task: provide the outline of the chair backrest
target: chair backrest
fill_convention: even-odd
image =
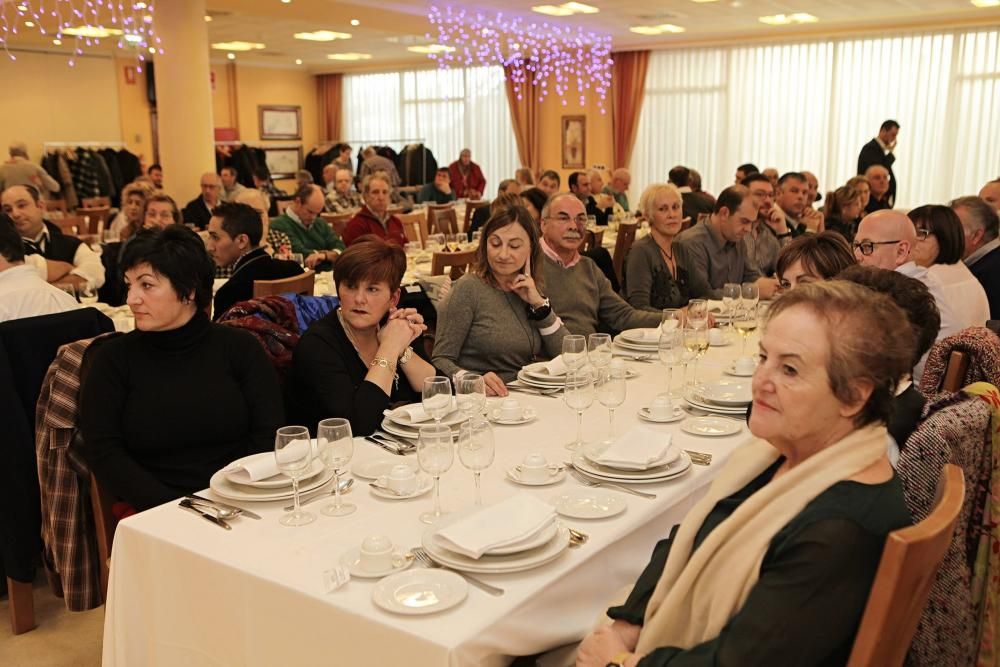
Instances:
[[[99,233],[99,227],[103,228],[108,222],[110,218],[110,207],[80,207],[75,210],[75,215],[82,218],[87,224],[87,230],[80,232],[94,234]]]
[[[601,247],[603,242],[604,227],[594,229],[585,231],[583,243],[581,247],[581,252],[585,252],[597,248]]]
[[[949,356],[943,380],[942,379],[941,391],[948,392],[954,392],[960,390],[964,384],[964,380],[970,364],[970,357],[968,353],[960,350],[952,350]]]
[[[321,213],[322,219],[327,222],[338,235],[342,236],[347,224],[354,215],[350,213],[337,214],[331,213]]]
[[[289,199],[287,200],[278,200],[276,203],[277,210],[279,215],[284,214],[285,210],[293,203],[294,199]]]
[[[262,280],[254,281],[253,294],[254,298],[290,293],[306,295],[313,295],[315,283],[315,272],[311,269],[306,269],[303,274],[288,278],[273,280]]]
[[[401,221],[408,242],[419,242],[423,248],[426,244],[428,232],[426,216],[423,213],[417,212],[406,214],[401,214],[396,217]]]
[[[432,275],[443,275],[445,267],[451,267],[450,277],[455,280],[462,276],[476,261],[477,250],[469,250],[458,252],[434,252],[432,255]]]
[[[620,223],[618,230],[612,260],[615,273],[620,284],[623,280],[623,271],[624,263],[634,241],[638,225],[635,223]]]
[[[73,215],[51,220],[52,223],[58,226],[63,233],[70,236],[77,236],[89,233],[83,217]]]
[[[476,210],[489,207],[492,203],[488,200],[478,200],[474,201],[467,201],[466,204],[463,225],[461,231],[464,232],[468,232],[472,218]]]
[[[89,198],[83,198],[80,203],[80,206],[86,208],[100,208],[105,207],[110,208],[111,204],[111,200],[110,197],[91,197]]]
[[[925,605],[938,568],[951,542],[955,522],[964,501],[965,485],[962,469],[947,463],[941,473],[935,507],[927,517],[915,525],[891,532],[888,536],[848,663],[848,667],[894,667],[902,665]]]
[[[46,212],[60,211],[64,215],[68,213],[67,205],[65,199],[49,199],[44,202]]]
[[[427,205],[427,226],[429,234],[435,234],[439,233],[448,234],[457,234],[459,231],[458,227],[457,214],[453,205],[448,204],[444,205]]]

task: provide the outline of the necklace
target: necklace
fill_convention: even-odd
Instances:
[[[336,312],[340,323],[349,341],[360,359],[366,368],[370,367],[370,362],[364,358],[361,352],[360,347],[356,338],[352,327],[343,317],[342,311],[339,307]],[[394,384],[397,391],[399,379],[398,373],[394,372]],[[381,328],[376,324],[376,335]]]
[[[658,241],[655,234],[651,234],[652,238],[664,260],[667,267],[672,277],[676,279],[676,264],[674,261],[674,254],[663,248]]]

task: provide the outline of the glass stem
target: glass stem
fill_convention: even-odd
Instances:
[[[300,504],[299,493],[298,476],[294,476],[292,479],[293,489],[294,505],[294,509],[293,513],[297,516],[300,512]]]
[[[576,441],[578,446],[582,446],[583,442],[582,437],[582,420],[583,412],[578,410],[578,423],[577,436]]]
[[[435,506],[434,513],[436,517],[441,517],[441,512],[440,502],[439,485],[440,477],[435,475],[434,480],[434,494]]]
[[[668,397],[670,396],[672,388],[672,376],[673,366],[668,364],[667,369],[668,373],[667,392]]]
[[[480,478],[480,472],[475,470],[474,474],[476,494],[476,505],[481,507],[482,503],[481,495]]]
[[[692,372],[692,386],[697,386],[697,380],[698,360],[697,356],[694,361]]]
[[[335,495],[335,499],[334,506],[337,510],[341,508],[341,499],[339,481],[339,470],[335,466],[334,471],[335,489],[334,487]]]
[[[611,442],[613,441],[615,436],[614,409],[613,407],[609,409],[610,435]]]
[[[742,338],[741,356],[745,356],[745,349],[747,340],[747,336],[745,334]]]

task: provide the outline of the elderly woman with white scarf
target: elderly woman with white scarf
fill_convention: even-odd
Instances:
[[[761,363],[753,378],[753,410],[749,425],[755,438],[734,452],[708,492],[667,540],[662,540],[625,602],[606,611],[613,622],[587,635],[577,652],[578,666],[811,665],[843,665],[847,661],[888,533],[910,523],[901,485],[886,456],[888,437],[886,428],[896,381],[912,362],[913,341],[899,333],[906,316],[889,298],[843,280],[802,285],[777,300],[771,307],[760,344]]]

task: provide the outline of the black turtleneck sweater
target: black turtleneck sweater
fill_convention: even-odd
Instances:
[[[283,408],[277,376],[261,345],[250,334],[232,327],[210,323],[204,313],[198,312],[188,323],[177,329],[159,332],[134,331],[109,341],[97,350],[81,393],[81,425],[85,443],[83,454],[102,485],[140,511],[207,487],[211,475],[238,457],[272,449],[275,430],[283,423]]]

